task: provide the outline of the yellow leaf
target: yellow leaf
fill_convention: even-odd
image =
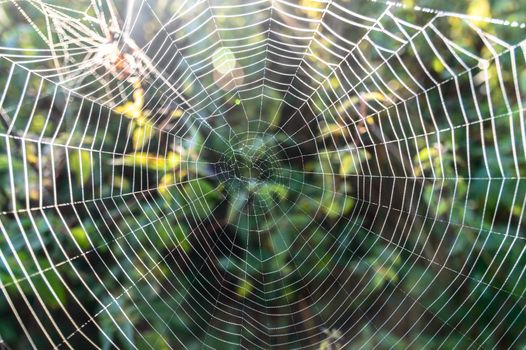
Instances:
[[[383,102],[387,101],[387,99],[385,95],[379,92],[370,92],[363,94],[359,95],[355,95],[344,101],[342,105],[338,110],[340,113],[344,113],[344,111],[348,109],[354,105],[356,105],[363,101],[367,102],[370,101],[374,101]]]
[[[143,112],[142,110],[144,103],[143,88],[138,89],[134,90],[133,95],[134,102],[129,101],[121,105],[114,108],[115,112],[123,115],[131,119],[137,119],[143,116]]]
[[[384,281],[389,282],[397,282],[398,278],[398,277],[395,270],[393,269],[380,266],[373,266],[376,273],[380,275]]]
[[[321,136],[325,138],[326,137],[330,137],[331,135],[336,136],[344,135],[346,131],[346,127],[338,124],[333,123],[331,124],[326,124],[321,130]]]
[[[474,24],[481,26],[485,23],[484,19],[491,17],[491,8],[489,0],[472,0],[467,10],[467,14],[470,16],[474,16],[475,18],[473,21]]]
[[[432,63],[432,64],[434,71],[438,73],[442,73],[444,70],[444,66],[438,58],[435,58]]]
[[[145,167],[151,170],[164,170],[166,166],[166,159],[155,155],[141,152],[136,152],[138,153],[128,154],[122,158],[114,160],[114,165],[121,165],[141,167]]]
[[[140,117],[141,115],[141,111],[140,109],[138,110],[133,102],[126,102],[125,104],[115,107],[114,109],[116,113],[121,114],[131,119],[135,119]]]
[[[179,153],[175,152],[169,152],[167,156],[167,167],[170,168],[175,168],[179,166],[181,162],[181,157]]]
[[[42,132],[46,123],[46,117],[39,113],[34,116],[31,124],[30,131],[36,134]],[[46,125],[46,130],[48,130],[52,123],[48,123],[47,127]]]
[[[332,88],[337,89],[339,86],[340,88],[340,82],[338,78],[332,78],[330,81],[330,83],[332,87]]]
[[[143,94],[144,92],[142,88],[140,88],[135,90],[134,89],[133,95],[135,108],[139,110],[142,110],[144,103],[144,96]]]
[[[309,17],[315,19],[320,19],[322,15],[323,12],[321,11],[326,5],[325,3],[316,1],[314,0],[301,0],[299,3],[300,6],[304,7],[303,12]]]
[[[520,216],[522,212],[523,211],[521,206],[519,205],[517,205],[513,207],[512,210],[513,215],[518,216],[516,217],[520,217]]]
[[[184,113],[184,111],[180,109],[176,109],[176,110],[172,112],[172,118],[176,119],[181,117]]]
[[[33,185],[34,186],[30,186],[29,191],[29,198],[32,200],[38,200],[40,197],[40,191],[37,187]]]
[[[319,350],[329,350],[331,347],[331,342],[328,340],[324,340],[320,343]]]
[[[250,294],[253,289],[253,285],[248,279],[246,280],[241,280],[241,282],[238,286],[237,289],[237,293],[240,297],[245,298]]]
[[[166,195],[168,190],[169,186],[174,184],[175,183],[175,179],[173,175],[174,174],[169,173],[165,175],[164,175],[161,179],[158,186],[158,191],[162,196]]]
[[[152,126],[148,123],[146,123],[142,126],[136,127],[133,133],[133,145],[134,149],[141,149],[148,141],[151,138],[153,130]]]
[[[347,175],[355,171],[356,169],[356,165],[355,163],[352,155],[346,155],[342,157],[342,158],[339,171],[340,175]]]
[[[358,169],[360,164],[365,160],[370,159],[370,155],[365,150],[361,150],[346,154],[341,157],[340,169],[339,170],[340,175],[344,176],[356,173]]]
[[[37,164],[39,160],[38,155],[37,157],[35,147],[33,144],[29,143],[28,143],[26,147],[26,158],[29,164]]]
[[[113,182],[115,187],[120,188],[126,189],[130,188],[130,184],[129,180],[123,177],[119,176],[115,176]]]
[[[169,187],[181,181],[182,179],[186,174],[186,172],[182,170],[180,170],[176,172],[175,173],[171,172],[164,175],[161,179],[158,186],[158,191],[162,194],[166,193]]]
[[[435,147],[423,147],[420,151],[414,158],[414,162],[416,165],[414,171],[416,176],[422,175],[425,170],[429,169],[432,165],[432,159],[438,159],[439,154],[439,150]]]

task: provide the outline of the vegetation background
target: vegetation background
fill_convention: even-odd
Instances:
[[[262,67],[249,65],[259,57],[235,61],[240,54],[220,48],[210,60],[215,70],[198,81],[189,78],[180,83],[190,104],[204,109],[188,118],[187,104],[159,104],[165,93],[143,62],[132,67],[129,56],[102,56],[102,68],[92,72],[92,81],[102,85],[119,84],[123,89],[108,99],[110,109],[94,106],[17,66],[9,82],[11,62],[0,55],[0,93],[5,93],[0,130],[0,252],[0,336],[13,350],[30,347],[17,319],[23,319],[36,345],[45,349],[51,342],[42,330],[47,330],[54,342],[61,342],[51,318],[76,349],[88,346],[65,312],[78,324],[85,324],[81,331],[103,348],[200,348],[203,344],[218,349],[262,346],[262,339],[281,348],[468,348],[474,339],[484,339],[475,346],[489,348],[526,347],[524,297],[526,290],[524,240],[525,157],[513,158],[513,145],[522,150],[520,116],[476,122],[477,109],[490,116],[489,101],[459,101],[454,83],[441,86],[453,123],[461,125],[461,105],[472,126],[411,139],[410,149],[402,142],[384,143],[409,129],[407,124],[391,128],[380,121],[385,115],[373,116],[349,129],[331,113],[316,117],[306,106],[299,115],[292,107],[302,104],[293,96],[268,87],[256,91],[270,96],[263,99],[237,92],[219,73],[234,72],[236,85]],[[402,3],[520,22],[526,18],[526,0],[412,1]],[[17,47],[30,57],[43,40],[13,2],[0,2],[0,47]],[[476,32],[458,17],[444,17],[435,22],[437,29],[455,43],[486,59],[493,57]],[[141,48],[177,8],[179,1],[147,1],[159,18],[144,10],[130,35]],[[436,115],[427,115],[421,126],[411,117],[418,136],[427,130],[448,128],[441,95],[430,93],[427,102]],[[438,81],[446,81],[452,76],[424,41],[414,40],[421,59]],[[173,53],[164,48],[166,38],[161,35],[143,52],[147,57],[162,49],[169,54],[151,64],[178,77],[186,67],[173,67]],[[524,30],[478,21],[475,26],[511,44],[525,40]],[[360,97],[349,95],[349,104],[340,108],[342,113],[356,103],[364,117],[371,114],[370,106],[388,99],[373,90]],[[408,22],[424,26],[433,15],[416,11],[392,10]],[[175,38],[199,29],[184,42],[190,44],[213,30],[197,21]],[[360,13],[373,14],[383,3],[339,1]],[[257,22],[258,18],[218,19],[217,27]],[[215,44],[213,36],[184,51],[187,57]],[[23,7],[38,27],[46,24],[37,7]],[[209,101],[209,92],[227,112],[213,118],[215,105],[200,105],[200,101]],[[286,60],[276,55],[268,65],[296,73]],[[346,37],[354,35],[349,28],[329,18],[327,24]],[[523,59],[518,71],[521,93],[526,93],[526,66]],[[489,65],[491,90],[500,89],[496,65]],[[511,70],[502,69],[506,89],[512,92],[515,76]],[[495,115],[502,115],[505,107],[501,96],[492,96]],[[308,107],[330,105],[330,97],[318,94]],[[52,2],[58,6],[84,10],[84,2]],[[346,89],[337,78],[326,82],[337,94]],[[245,30],[253,36],[244,43],[261,40],[261,27]],[[13,213],[13,197],[21,209],[27,202],[34,211]],[[316,19],[319,12],[296,9],[298,16]],[[221,31],[222,42],[236,39],[237,31]],[[401,89],[395,76],[383,76],[394,90]],[[190,21],[205,8],[205,4],[179,20]],[[426,85],[430,79],[416,69],[413,77]],[[110,121],[103,132],[95,128],[94,120]],[[414,52],[403,56],[409,66],[417,64]],[[134,45],[117,46],[121,53],[133,53]],[[460,89],[470,89],[468,79],[459,79]],[[300,0],[301,5],[317,7],[325,4]],[[390,46],[389,38],[376,37],[375,42]],[[79,91],[82,97],[95,90],[93,85]],[[41,143],[3,136],[18,134]],[[509,67],[510,55],[502,55],[502,67]],[[287,88],[293,81],[274,75]],[[326,51],[318,50],[321,59],[332,60]],[[126,8],[123,0],[114,2],[117,9]],[[37,92],[40,102],[31,116]],[[381,57],[371,54],[371,62],[381,62]],[[111,306],[103,310],[97,299]],[[295,19],[293,25],[310,26]],[[480,96],[484,82],[477,82]],[[75,201],[76,205],[54,206]],[[522,48],[515,53],[520,62]],[[416,105],[408,112],[417,115]],[[270,338],[263,326],[273,331]],[[98,315],[93,323],[88,315]]]

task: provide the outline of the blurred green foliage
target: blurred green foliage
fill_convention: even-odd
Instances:
[[[56,320],[65,319],[65,308],[84,326],[83,331],[106,350],[116,346],[166,349],[184,344],[190,348],[210,347],[225,349],[267,337],[257,325],[264,324],[288,341],[291,347],[309,346],[321,349],[456,347],[467,347],[473,337],[488,338],[483,347],[526,346],[523,302],[526,291],[524,237],[511,238],[498,232],[520,232],[526,187],[523,180],[511,178],[516,166],[525,169],[524,158],[516,162],[511,149],[515,141],[507,117],[481,123],[481,128],[450,130],[412,139],[417,150],[399,159],[371,135],[379,131],[396,140],[381,115],[364,119],[357,134],[330,113],[306,127],[289,128],[294,111],[278,101],[291,96],[265,87],[265,93],[274,98],[244,99],[231,91],[223,99],[230,119],[209,125],[191,121],[180,108],[169,109],[166,120],[180,138],[167,138],[153,121],[160,111],[151,109],[148,82],[130,84],[134,92],[122,103],[112,107],[106,131],[85,137],[81,127],[60,127],[61,112],[71,121],[79,112],[79,123],[89,127],[90,111],[73,96],[70,101],[77,109],[64,109],[67,91],[59,88],[52,103],[55,85],[45,81],[40,92],[43,100],[31,121],[19,120],[34,140],[43,134],[45,142],[20,142],[6,137],[0,140],[0,203],[2,218],[0,281],[11,300],[0,297],[0,336],[15,349],[28,347],[9,303],[20,306],[20,318],[31,320],[30,304],[40,317],[47,309]],[[0,46],[27,48],[39,47],[39,37],[20,15],[14,16],[0,5]],[[525,1],[475,1],[448,5],[450,10],[485,17],[497,13],[511,20],[523,20]],[[491,54],[458,18],[447,18],[437,24],[457,45],[482,50],[474,54],[489,58]],[[3,108],[11,114],[22,94],[28,73],[20,68],[12,77]],[[351,98],[338,107],[341,114],[365,103],[389,103],[383,95],[373,93]],[[235,68],[235,55],[222,49],[214,55],[214,65],[228,72]],[[523,32],[512,38],[505,28],[477,22],[477,26],[511,43],[523,40]],[[451,76],[438,59],[427,63],[437,79],[448,80]],[[441,131],[449,122],[440,116],[422,121],[423,132],[437,122]],[[5,86],[11,63],[0,57],[0,86]],[[35,341],[44,346],[49,343],[33,321],[29,321]],[[422,180],[416,186],[392,180],[405,173]],[[504,179],[485,167],[483,159],[502,165]],[[20,209],[27,203],[38,211],[12,213],[14,197]],[[65,336],[77,331],[70,321],[58,326]],[[431,93],[427,103],[438,110],[444,101]],[[458,101],[447,100],[448,107],[460,118]],[[418,13],[406,12],[406,20],[422,24]],[[466,114],[472,121],[476,106],[465,101]],[[526,93],[526,71],[520,71],[521,93]],[[314,315],[339,327],[318,331],[324,327]],[[183,87],[188,96],[202,88],[196,84]],[[30,94],[39,89],[39,79],[30,78]],[[313,105],[326,106],[321,94],[313,95]],[[23,104],[19,115],[31,115],[32,104]],[[327,89],[343,89],[337,79],[328,81]],[[455,86],[445,85],[444,94],[455,97]],[[274,308],[276,313],[263,319],[260,311]],[[77,334],[70,341],[79,348],[84,340]],[[489,104],[480,102],[481,114],[489,115]],[[399,203],[405,198],[423,201],[406,206]],[[428,1],[424,5],[441,9],[443,2]],[[240,316],[232,311],[241,303],[247,307]],[[153,19],[144,18],[142,25],[147,33]],[[505,84],[511,84],[512,74],[504,70]],[[78,204],[57,208],[53,204],[72,202]],[[231,322],[211,321],[213,314]],[[495,65],[489,66],[489,75],[497,76]],[[406,314],[413,303],[420,312]],[[499,80],[491,79],[491,88],[498,89]],[[303,15],[315,18],[320,12],[312,11]],[[97,322],[90,322],[86,315],[97,315]],[[169,5],[159,2],[159,14]],[[220,310],[207,310],[211,301]],[[310,338],[313,327],[321,336]],[[497,144],[493,130],[501,130]],[[399,315],[405,323],[394,327]],[[516,117],[511,127],[521,128]],[[76,142],[83,147],[62,147]],[[229,91],[216,80],[217,88]],[[111,154],[93,151],[100,147]],[[122,143],[124,129],[129,137]],[[248,123],[245,116],[257,116]],[[299,1],[307,7],[312,1]],[[388,192],[395,198],[381,197]]]

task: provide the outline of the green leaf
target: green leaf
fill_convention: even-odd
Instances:
[[[178,245],[183,251],[187,252],[191,249],[191,245],[189,240],[188,237],[190,230],[187,226],[179,225],[174,229],[175,239]]]
[[[339,171],[340,175],[345,176],[357,173],[360,165],[363,161],[368,160],[371,156],[364,150],[354,150],[350,153],[345,153],[341,158],[340,168]]]
[[[7,172],[9,168],[9,160],[8,156],[4,154],[5,155],[0,155],[0,171],[5,171]],[[13,156],[11,159],[11,164],[13,171],[18,171],[23,169],[23,163],[15,158]]]
[[[153,135],[153,128],[151,124],[146,122],[141,126],[136,127],[133,133],[133,145],[134,149],[138,150],[143,148],[144,146],[150,139]]]
[[[69,154],[69,160],[71,171],[75,176],[78,181],[79,185],[85,184],[91,176],[92,165],[91,160],[91,156],[89,151],[79,150],[78,152],[74,151]]]
[[[183,188],[184,202],[192,204],[188,209],[188,213],[197,218],[204,219],[212,213],[215,205],[215,200],[219,198],[219,194],[216,188],[213,187],[208,181],[201,179],[190,180]]]
[[[59,308],[60,304],[64,305],[67,300],[67,296],[65,287],[56,274],[53,270],[49,270],[43,274],[39,277],[34,279],[33,281],[36,291],[45,304],[51,308],[55,309]],[[46,261],[41,261],[41,265],[42,269],[49,267],[49,263]],[[48,283],[52,290],[48,287]],[[47,284],[44,280],[44,278],[47,282]]]
[[[71,233],[78,244],[82,249],[86,249],[90,247],[90,243],[85,230],[80,226],[77,226],[71,229]]]
[[[322,201],[322,209],[329,218],[334,219],[343,215],[347,213],[354,207],[355,201],[352,197],[345,195],[337,194],[333,197],[331,193],[325,195]]]
[[[230,272],[235,272],[237,268],[236,262],[232,259],[232,258],[226,256],[222,257],[218,260],[219,264],[221,267],[223,269]]]
[[[275,253],[286,252],[288,249],[290,245],[290,241],[288,235],[280,231],[277,231],[272,233],[270,237],[271,239],[272,248],[274,252]]]
[[[245,298],[251,293],[253,289],[253,285],[250,280],[246,279],[242,279],[244,280],[241,280],[236,290],[237,294],[242,298]]]
[[[288,191],[287,187],[283,185],[274,183],[268,183],[260,187],[257,191],[257,195],[259,199],[269,206],[274,204],[274,200],[273,197],[279,200],[283,200],[287,197]]]
[[[334,123],[330,124],[327,124],[322,128],[320,132],[320,136],[323,138],[327,138],[331,136],[340,136],[344,135],[347,131],[347,130],[346,126],[344,126]]]
[[[137,341],[137,345],[138,349],[146,349],[152,347],[152,343],[156,350],[167,350],[172,349],[169,344],[167,339],[163,335],[158,333],[154,331],[146,331],[141,334],[141,337],[138,337]]]
[[[237,194],[230,202],[227,215],[227,222],[230,224],[235,225],[240,214],[248,201],[248,195],[245,191],[241,191],[237,193]]]

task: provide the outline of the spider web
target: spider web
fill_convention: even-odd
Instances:
[[[524,232],[526,132],[523,102],[526,61],[524,22],[490,18],[478,8],[444,4],[441,9],[387,1],[256,0],[152,1],[0,1],[0,17],[6,23],[0,49],[0,168],[3,204],[0,215],[0,266],[3,312],[32,348],[178,348],[196,347],[227,348],[424,348],[511,347],[524,345],[525,241]],[[510,18],[524,18],[524,9],[519,6]],[[9,36],[9,23],[25,23]]]

